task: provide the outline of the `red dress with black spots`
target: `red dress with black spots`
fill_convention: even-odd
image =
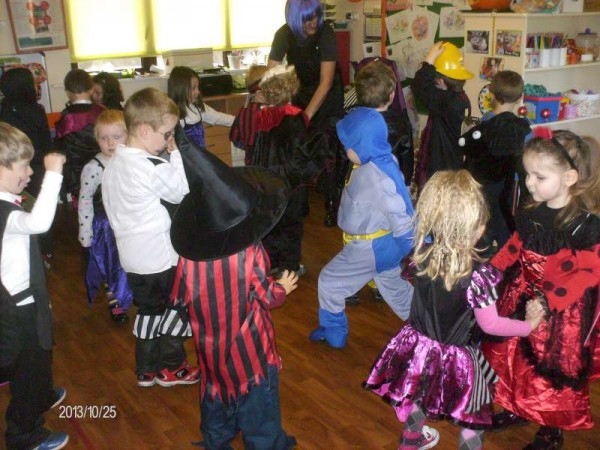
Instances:
[[[555,220],[560,210],[552,209],[543,204],[518,216],[514,235],[492,260],[492,264],[504,272],[504,279],[501,286],[500,299],[496,302],[500,316],[524,319],[526,301],[542,292],[547,300],[548,309],[545,321],[527,337],[499,338],[486,337],[483,346],[484,353],[499,377],[495,398],[496,403],[522,417],[539,424],[566,430],[587,429],[592,427],[588,386],[590,381],[600,376],[600,324],[594,320],[598,313],[598,287],[600,280],[600,219],[592,214],[582,214],[563,230],[557,230]]]

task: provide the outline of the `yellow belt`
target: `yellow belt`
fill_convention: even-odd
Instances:
[[[391,233],[391,230],[380,230],[371,234],[359,235],[354,235],[343,233],[343,237],[344,245],[354,240],[373,240]]]

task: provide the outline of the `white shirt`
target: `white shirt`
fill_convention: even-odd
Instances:
[[[94,215],[93,198],[98,188],[101,184],[102,180],[103,169],[96,160],[92,159],[84,167],[81,174],[81,184],[78,205],[79,231],[79,238],[80,244],[84,247],[90,247],[92,242],[93,234],[92,226]],[[111,159],[101,153],[99,153],[94,156],[99,160],[105,168]]]
[[[11,212],[7,220],[6,227],[2,240],[2,253],[0,263],[0,274],[3,284],[10,294],[14,295],[30,287],[30,235],[43,233],[49,230],[54,219],[60,188],[63,178],[62,174],[51,171],[46,171],[40,192],[31,212],[19,211]],[[22,197],[6,192],[0,192],[0,199],[13,203]],[[16,304],[20,306],[34,302],[34,298],[30,296]]]
[[[205,111],[201,111],[197,106],[188,107],[185,120],[181,118],[180,123],[182,127],[186,125],[192,125],[202,121],[203,122],[210,125],[216,125],[228,127],[231,127],[234,121],[235,117],[232,115],[220,112],[205,103]]]
[[[170,162],[151,155],[144,150],[120,145],[117,149],[105,168],[102,180],[102,189],[103,203],[111,226],[114,232],[121,263],[126,272],[141,274],[150,274],[162,272],[176,265],[178,256],[171,244],[170,233],[171,220],[167,211],[160,203],[161,199],[178,205],[189,191],[180,152],[176,150],[170,154]],[[150,159],[162,161],[156,166]]]

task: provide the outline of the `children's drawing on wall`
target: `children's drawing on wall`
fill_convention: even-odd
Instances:
[[[440,21],[439,38],[462,38],[464,34],[464,26],[465,22],[461,12],[457,7],[441,7],[439,18]]]
[[[387,16],[385,20],[387,29],[389,42],[393,44],[401,40],[406,39],[412,36],[411,27],[413,16],[412,11],[408,10]]]
[[[465,45],[466,52],[471,53],[478,53],[487,54],[489,47],[489,38],[490,32],[486,30],[468,30]]]
[[[413,7],[412,12],[411,26],[410,28],[412,39],[414,39],[416,46],[430,47],[433,43],[434,38],[436,33],[439,21],[439,16],[425,8],[419,7]]]
[[[387,0],[387,11],[397,11],[409,9],[413,6],[413,1],[411,0]]]
[[[428,48],[420,45],[415,45],[415,41],[411,38],[387,47],[387,54],[389,59],[393,59],[396,63],[399,69],[409,78],[414,78],[415,73],[420,67],[422,62],[425,58]]]
[[[423,6],[433,6],[433,0],[415,0],[414,3],[414,5]]]
[[[495,57],[482,57],[479,78],[485,80],[491,80],[499,71],[504,70],[504,59]]]
[[[500,55],[515,56],[520,56],[521,52],[521,43],[522,41],[521,36],[521,31],[515,31],[497,30],[496,35],[496,54]]]

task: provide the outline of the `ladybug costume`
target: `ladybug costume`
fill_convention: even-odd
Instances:
[[[498,375],[495,402],[518,416],[545,426],[567,430],[588,429],[593,426],[588,386],[590,381],[600,376],[600,350],[598,346],[599,323],[598,318],[598,286],[600,279],[600,219],[594,214],[582,213],[564,228],[557,228],[556,219],[560,211],[542,204],[527,211],[517,218],[516,232],[490,263],[506,273],[497,304],[500,316],[524,319],[526,302],[530,299],[543,295],[547,305],[546,319],[528,337],[501,339],[487,337],[483,345],[484,354]]]

